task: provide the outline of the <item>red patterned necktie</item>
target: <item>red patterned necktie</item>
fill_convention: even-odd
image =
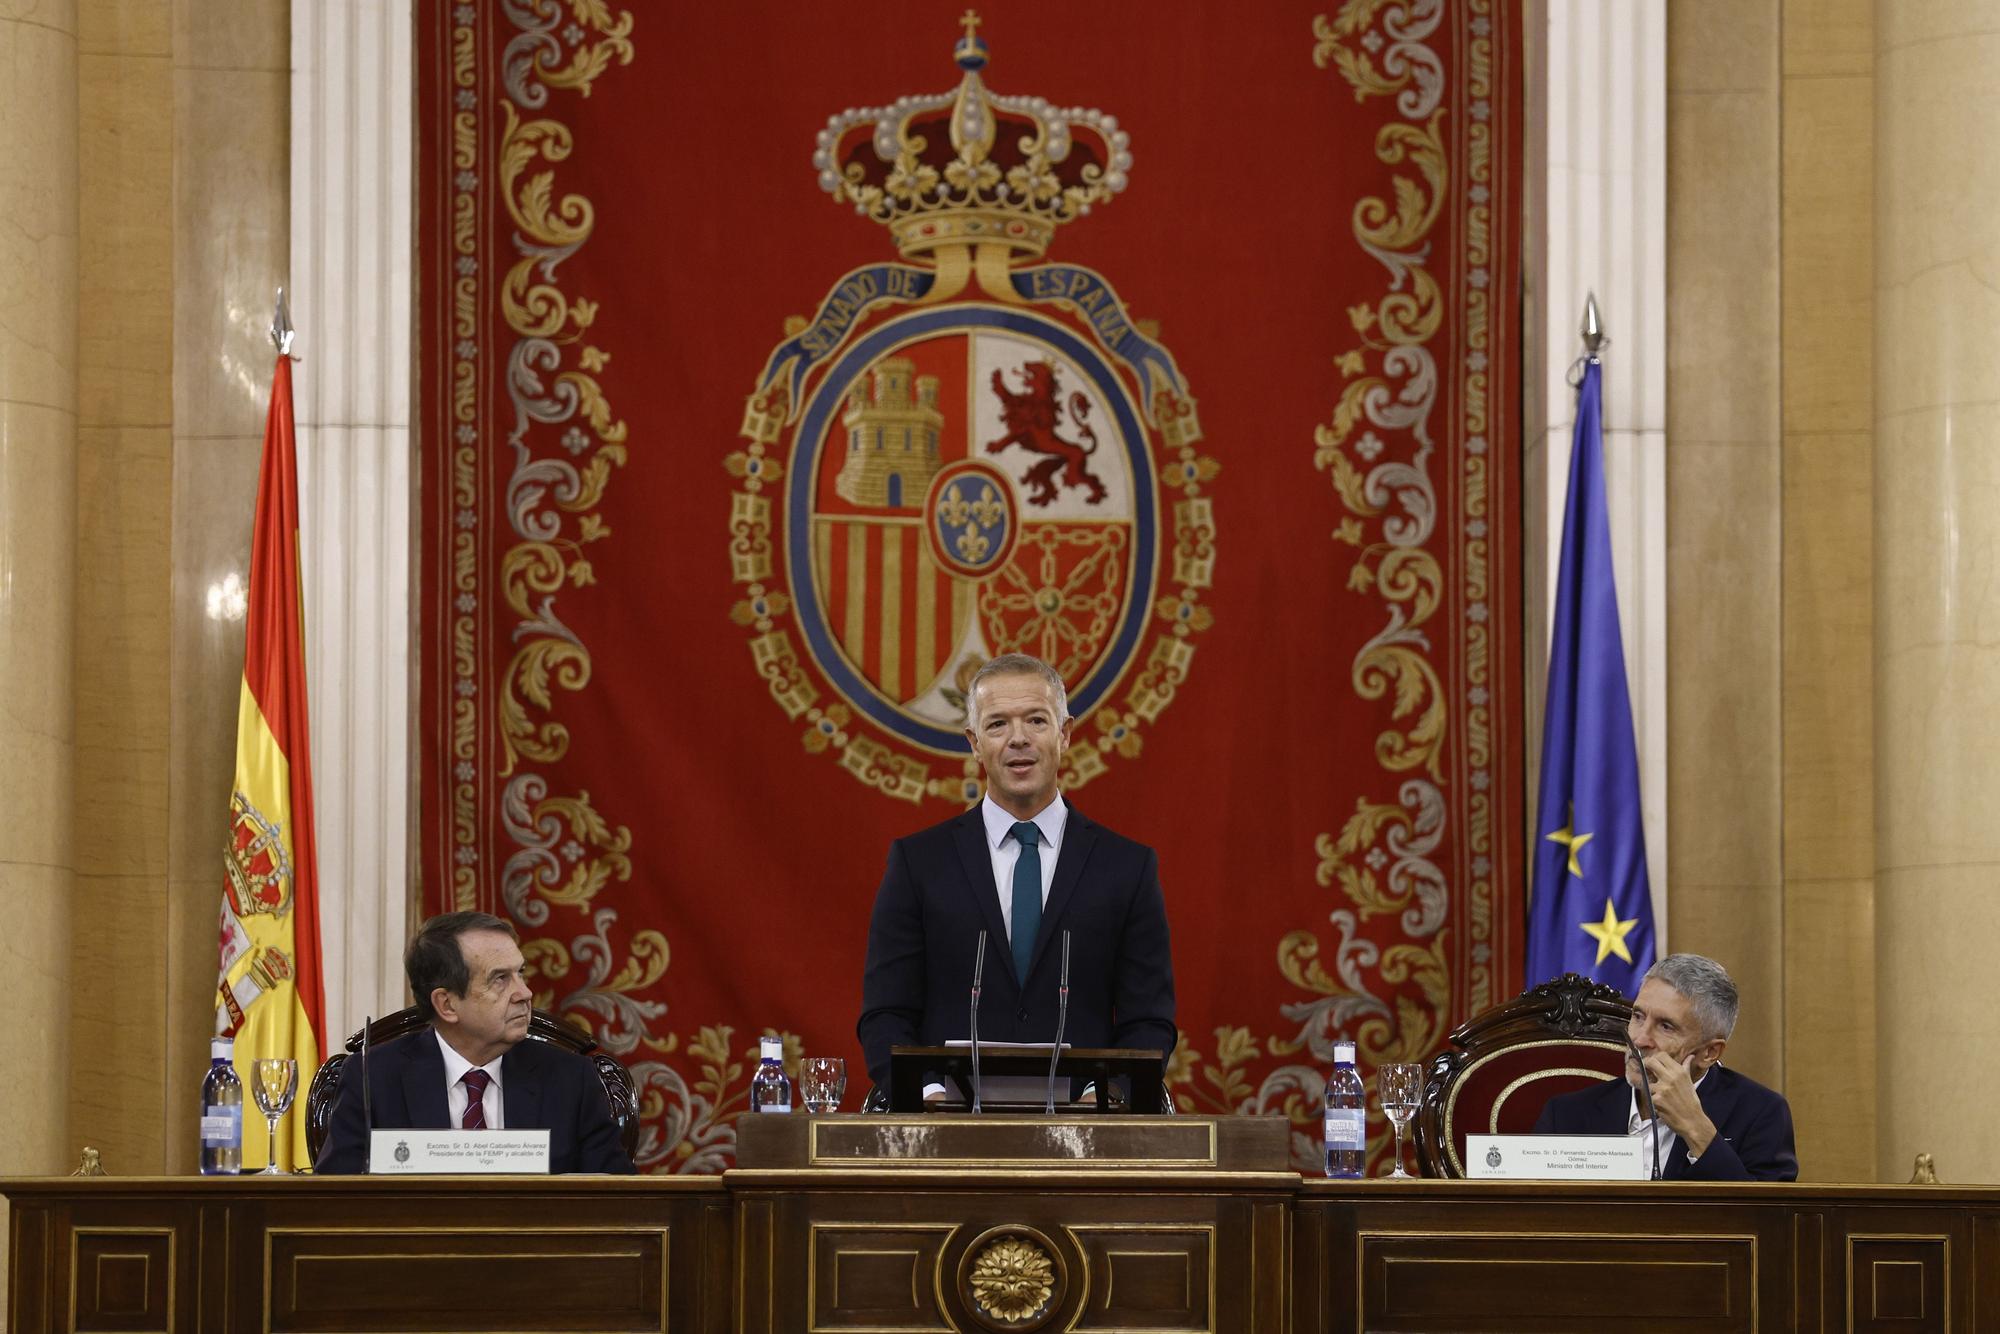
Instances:
[[[461,1128],[469,1130],[482,1130],[486,1128],[483,1103],[483,1096],[491,1081],[491,1076],[483,1070],[475,1068],[467,1071],[462,1079],[468,1094],[466,1108],[462,1118]]]

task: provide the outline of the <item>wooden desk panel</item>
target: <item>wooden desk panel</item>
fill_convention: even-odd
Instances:
[[[936,1331],[1026,1328],[978,1318],[970,1284],[976,1270],[1004,1298],[1012,1274],[1061,1289],[1040,1329],[1272,1331],[1630,1330],[1941,1331],[2000,1334],[2000,1188],[1455,1182],[1329,1182],[1258,1170],[969,1167],[952,1151],[941,1163],[741,1170],[724,1178],[38,1179],[0,1182],[12,1205],[8,1328],[15,1331],[370,1331],[449,1330]]]
[[[8,1329],[19,1331],[202,1331],[310,1334],[319,1331],[727,1330],[731,1239],[729,1198],[718,1179],[602,1178],[102,1178],[7,1181],[12,1214]]]

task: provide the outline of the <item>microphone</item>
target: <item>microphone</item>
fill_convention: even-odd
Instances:
[[[368,1064],[369,1039],[372,1026],[372,1016],[364,1017],[359,1054],[364,1118],[364,1133],[362,1142],[364,1174],[372,1168],[372,1103]]]
[[[1638,1087],[1645,1106],[1650,1128],[1649,1136],[1653,1147],[1651,1180],[1662,1180],[1664,1165],[1662,1161],[1659,1120],[1654,1109],[1650,1088],[1650,1077],[1645,1068],[1642,1056],[1628,1034],[1625,1040],[1626,1048],[1637,1064],[1641,1079]]]
[[[982,1090],[979,1058],[978,1015],[984,959],[988,942],[988,933],[982,929],[978,940],[974,971],[970,994],[969,1039],[972,1068],[972,1095],[971,1112],[978,1115],[982,1110]]]
[[[1045,1103],[1045,1114],[1053,1115],[1057,1067],[1059,1061],[1069,999],[1070,932],[1067,928],[1063,930],[1062,943],[1063,947],[1059,987],[1059,1016],[1051,1057]]]

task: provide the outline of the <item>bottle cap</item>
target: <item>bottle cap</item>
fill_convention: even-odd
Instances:
[[[781,1037],[766,1037],[760,1038],[760,1048],[761,1060],[782,1061],[783,1053],[783,1045]]]
[[[211,1040],[211,1060],[228,1060],[233,1059],[233,1039],[228,1037],[216,1037]]]
[[[1339,1039],[1334,1043],[1334,1062],[1338,1065],[1354,1065],[1356,1061],[1356,1045],[1354,1041],[1346,1039]]]

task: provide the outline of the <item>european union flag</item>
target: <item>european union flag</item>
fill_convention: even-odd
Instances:
[[[1570,971],[1583,974],[1632,996],[1656,954],[1643,831],[1635,737],[1620,634],[1602,463],[1601,367],[1595,357],[1586,362],[1581,382],[1566,503],[1549,667],[1528,933],[1527,984],[1531,987]]]

